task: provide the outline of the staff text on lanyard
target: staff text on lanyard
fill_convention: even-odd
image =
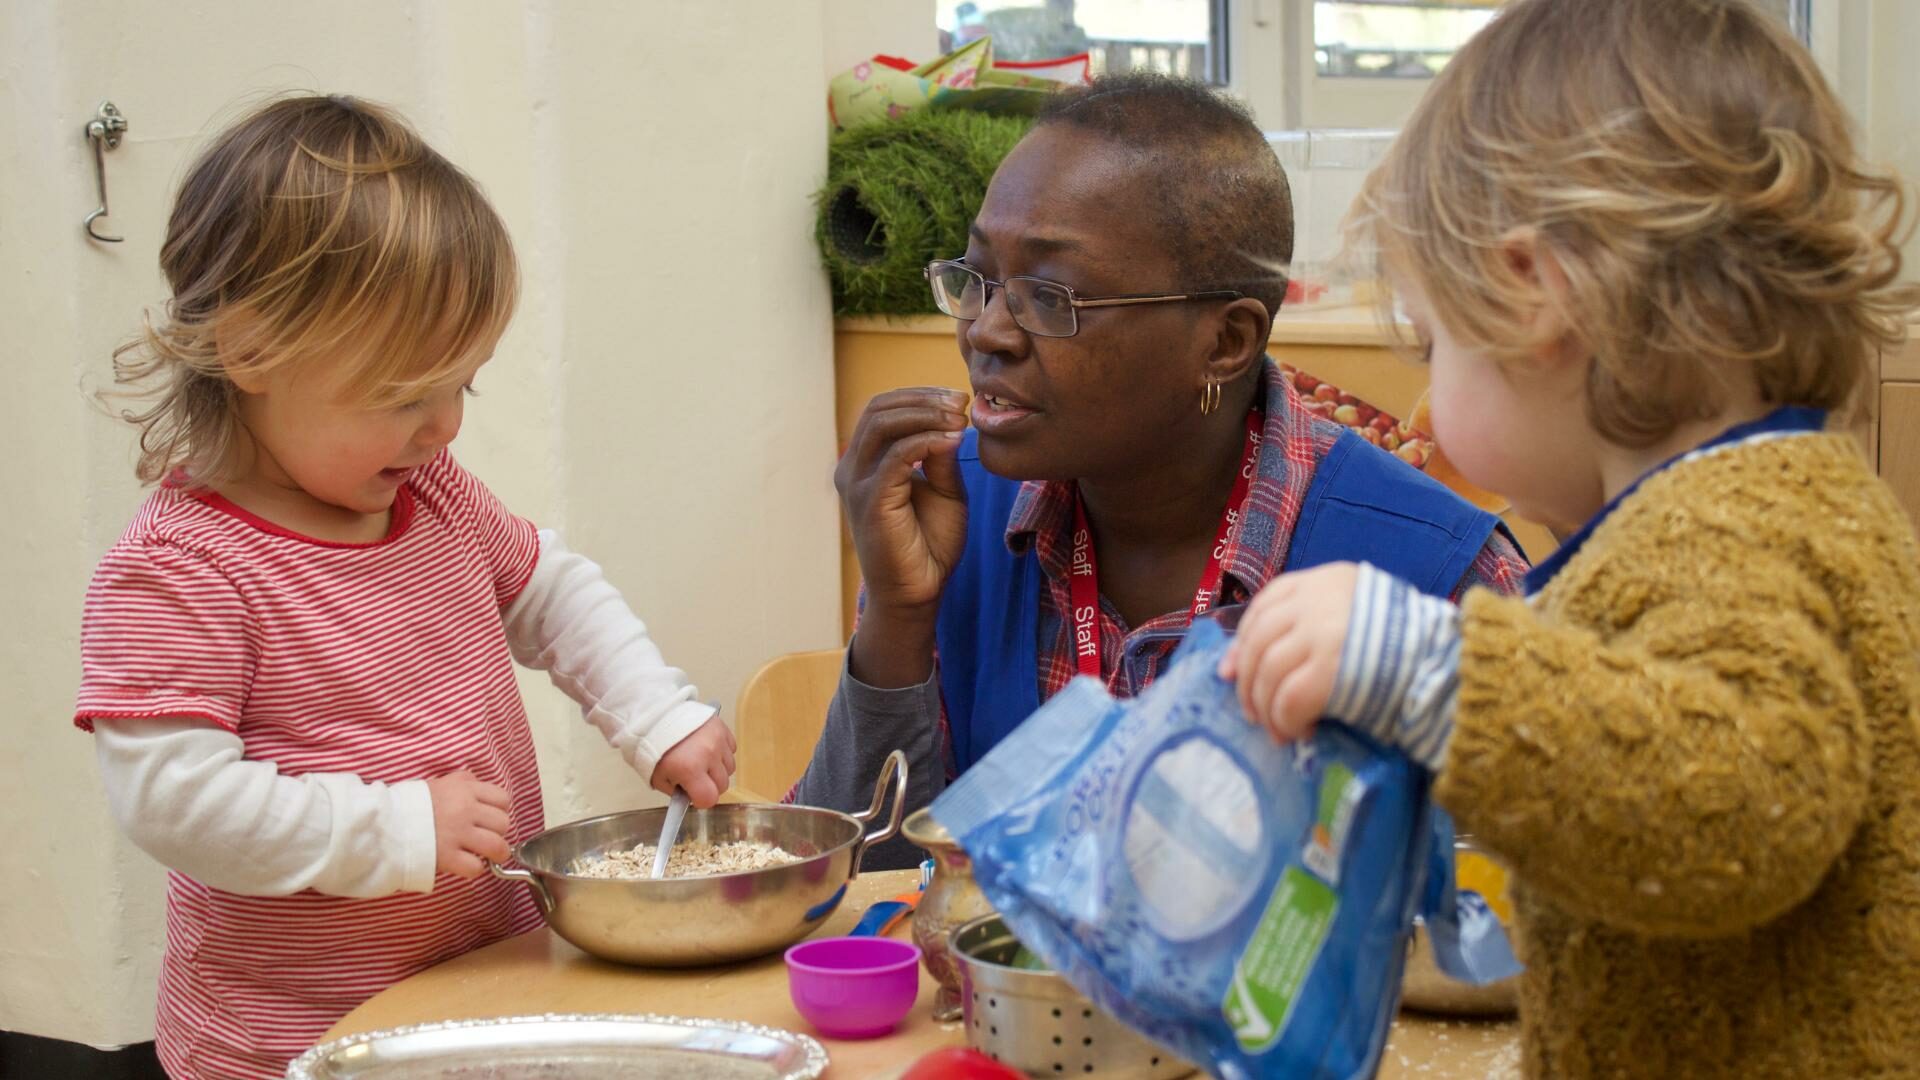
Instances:
[[[1074,529],[1069,574],[1077,670],[1081,674],[1102,678],[1101,644],[1098,625],[1099,595],[1097,564],[1083,502],[1075,491]],[[1206,613],[1217,601],[1225,553],[1236,532],[1257,466],[1264,412],[1256,408],[1247,415],[1246,438],[1241,462],[1206,565],[1193,597],[1189,621]]]

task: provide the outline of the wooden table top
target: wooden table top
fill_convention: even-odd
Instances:
[[[346,1016],[323,1037],[328,1040],[351,1034],[423,1022],[558,1012],[619,1012],[730,1019],[805,1033],[818,1037],[789,1001],[784,963],[778,954],[734,966],[680,971],[632,968],[594,959],[542,928],[443,963],[387,989]],[[1379,1076],[1385,1080],[1486,1080],[1517,1075],[1517,1027],[1511,1023],[1478,1023],[1403,1016],[1396,1024]],[[835,1080],[862,1080],[892,1073],[927,1051],[965,1043],[960,1023],[936,1024],[930,1015],[935,985],[922,969],[921,997],[906,1021],[889,1037],[864,1041],[821,1040],[832,1060],[827,1075]],[[851,884],[842,906],[819,932],[821,936],[844,934],[870,904],[913,888],[917,870],[863,874]],[[894,934],[904,937],[908,929],[903,922]]]

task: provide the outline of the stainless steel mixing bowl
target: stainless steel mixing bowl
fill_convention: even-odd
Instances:
[[[712,876],[652,880],[588,878],[569,873],[578,860],[655,842],[666,812],[664,808],[612,814],[555,827],[516,846],[513,857],[524,869],[490,865],[493,875],[528,885],[548,925],[566,940],[592,955],[621,963],[658,967],[692,967],[740,961],[776,951],[810,934],[837,909],[868,847],[898,834],[907,782],[905,756],[896,750],[883,767],[869,810],[851,815],[823,809],[769,804],[724,805],[688,812],[679,840],[750,841],[774,844],[802,858],[797,862],[768,869]],[[886,804],[889,786],[893,789],[892,809],[884,826],[868,831]]]

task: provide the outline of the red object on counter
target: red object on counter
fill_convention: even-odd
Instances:
[[[926,1055],[918,1059],[898,1080],[1024,1080],[1024,1074],[990,1058],[981,1052],[968,1048],[946,1048]]]

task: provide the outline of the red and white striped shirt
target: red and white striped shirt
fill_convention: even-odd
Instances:
[[[371,544],[325,543],[278,528],[213,495],[168,488],[154,493],[96,570],[86,601],[76,724],[91,731],[93,719],[193,717],[237,733],[250,760],[272,762],[281,774],[346,773],[389,785],[467,769],[512,794],[510,843],[542,830],[543,812],[532,737],[515,681],[502,612],[529,580],[540,550],[534,526],[508,512],[481,483],[444,453],[409,477],[395,501],[389,535]],[[432,891],[359,899],[313,892],[268,898],[225,892],[171,872],[157,1030],[162,1062],[173,1077],[280,1077],[288,1061],[360,1002],[428,966],[540,924],[524,888],[494,879],[439,876]]]

